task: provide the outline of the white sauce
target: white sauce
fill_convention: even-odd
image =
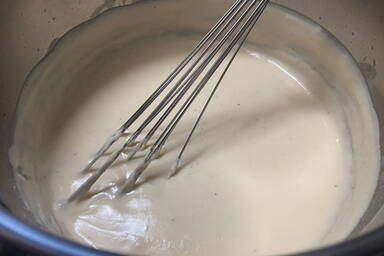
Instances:
[[[355,161],[353,136],[361,136],[349,121],[341,102],[319,72],[297,56],[284,51],[249,44],[239,54],[214,98],[183,159],[181,171],[171,180],[165,179],[185,138],[210,91],[206,89],[171,136],[162,157],[151,164],[141,179],[142,184],[133,192],[119,199],[112,199],[119,183],[138,161],[126,163],[123,158],[101,178],[93,188],[94,194],[79,204],[60,209],[55,207],[57,202],[68,197],[88,176],[80,176],[79,171],[108,136],[127,119],[191,48],[198,36],[173,34],[130,42],[115,48],[79,64],[77,72],[64,71],[55,89],[31,92],[20,109],[11,159],[20,179],[19,184],[32,211],[49,228],[69,238],[94,247],[118,252],[157,255],[265,255],[300,251],[343,239],[349,234],[365,210],[376,184],[377,164],[375,117],[361,80],[351,91],[361,97],[362,105],[357,105],[362,116],[369,121],[363,134],[367,139],[367,146],[375,152],[366,159],[367,179],[361,183],[354,172]],[[41,76],[29,83],[36,83],[54,80]],[[273,9],[272,15],[280,14],[281,10]],[[359,183],[365,194],[354,187]],[[357,190],[362,197],[354,196]],[[345,60],[345,66],[352,65]]]

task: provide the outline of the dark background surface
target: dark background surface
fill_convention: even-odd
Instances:
[[[31,253],[26,250],[24,250],[13,245],[6,243],[5,244],[4,242],[0,244],[0,255],[3,256],[38,256],[37,254]]]

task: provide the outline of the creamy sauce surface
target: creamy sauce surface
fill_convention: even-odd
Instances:
[[[353,164],[351,135],[346,127],[342,107],[323,77],[299,58],[277,51],[250,44],[242,49],[213,99],[184,156],[181,169],[174,178],[166,179],[171,167],[207,97],[213,84],[205,88],[165,145],[163,154],[148,167],[134,191],[120,198],[114,198],[118,186],[140,161],[140,157],[128,163],[125,159],[125,152],[96,184],[87,198],[79,203],[60,208],[56,203],[67,198],[90,174],[79,174],[80,170],[109,135],[127,119],[192,47],[198,37],[174,34],[133,42],[98,57],[72,77],[61,94],[33,95],[35,101],[43,97],[55,97],[56,103],[45,109],[49,117],[32,143],[38,145],[37,157],[26,157],[21,153],[26,144],[16,143],[12,149],[11,160],[16,169],[28,169],[26,165],[37,166],[38,171],[22,176],[21,188],[37,195],[39,207],[31,207],[44,223],[64,236],[97,248],[120,252],[154,255],[268,255],[299,251],[319,246],[330,241],[326,239],[343,213],[343,208],[353,191],[355,182],[351,169]],[[336,240],[346,237],[357,223],[358,217],[337,232]],[[367,205],[366,200],[355,206],[356,216],[361,216]],[[18,126],[18,133],[31,131],[29,126]],[[34,181],[39,189],[27,189]],[[372,177],[369,187],[374,188],[376,179]],[[34,115],[42,114],[35,110]]]

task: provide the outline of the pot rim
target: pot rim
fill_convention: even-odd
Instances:
[[[118,256],[119,254],[95,249],[57,236],[30,226],[17,219],[2,209],[0,209],[0,237],[12,243],[27,249],[47,255],[80,256],[87,256],[91,255],[98,256]],[[296,254],[290,254],[286,256],[365,256],[384,251],[384,228],[380,228],[376,230],[356,238],[322,248]],[[127,254],[126,256],[134,256],[131,254]]]

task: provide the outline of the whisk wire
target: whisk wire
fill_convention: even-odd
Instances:
[[[220,32],[215,36],[213,40],[196,61],[181,79],[178,81],[177,86],[182,85],[177,89],[181,89],[179,91],[174,93],[169,99],[171,100],[177,95],[176,99],[172,102],[170,106],[162,115],[143,140],[133,151],[128,158],[131,158],[140,150],[141,146],[145,144],[153,136],[156,131],[168,116],[170,112],[174,109],[181,99],[190,88],[207,66],[214,57],[219,51],[226,41],[231,35],[234,29],[235,30],[239,23],[234,24],[230,31],[226,34],[205,59],[201,65],[187,78],[187,77],[208,51],[227,26],[231,23],[230,19],[224,26]],[[159,110],[152,113],[148,121],[152,121],[155,116],[161,111]],[[242,8],[246,5],[245,1],[235,15],[240,12]],[[168,102],[163,104],[161,103],[161,107],[165,107]],[[240,19],[242,20],[245,16],[246,12]],[[145,127],[139,129],[140,133]],[[254,0],[255,4],[258,0]],[[145,125],[149,122],[144,122]]]
[[[243,0],[237,0],[224,15],[204,37],[192,51],[175,69],[165,80],[125,123],[110,137],[81,171],[83,173],[91,168],[96,162],[124,133],[158,97],[171,83],[190,62],[203,47],[211,40],[208,46],[206,50],[201,55],[198,60],[192,65],[192,69],[215,42],[212,38],[217,33],[219,28],[221,28],[219,33],[223,32],[225,28],[244,5],[247,2]],[[68,199],[67,202],[71,202],[76,200],[86,193],[105,171],[118,157],[137,137],[146,126],[171,99],[171,97],[178,93],[177,90],[181,82],[178,82],[164,98],[156,108],[146,120],[143,125],[130,136],[128,140],[120,149],[116,151],[107,159],[105,163],[94,172]],[[185,78],[188,74],[188,72],[183,77]],[[132,153],[129,158],[133,157]],[[188,71],[192,70],[191,67]]]
[[[270,0],[237,0],[209,32],[204,37],[186,58],[176,68],[167,78],[143,104],[114,134],[102,147],[83,170],[89,170],[94,164],[125,132],[158,97],[181,72],[190,62],[193,58],[197,58],[144,121],[128,138],[126,142],[122,146],[109,156],[105,162],[69,197],[68,202],[74,201],[80,199],[121,154],[128,148],[132,148],[127,158],[129,161],[140,150],[146,147],[148,142],[200,76],[226,43],[229,44],[216,59],[207,72],[195,87],[157,139],[148,151],[143,160],[130,174],[118,191],[118,194],[131,191],[134,187],[138,179],[150,163],[159,152],[181,119],[199,94],[235,46],[238,45],[203,107],[179,154],[169,176],[173,176],[178,167],[183,154],[196,128],[222,80],[254,25],[267,5]],[[135,144],[135,141],[141,133],[159,114],[169,104],[170,104],[161,115],[141,142]],[[197,56],[200,51],[202,51],[199,56]],[[230,42],[226,42],[231,38]],[[241,23],[245,20],[244,24]]]
[[[252,13],[252,15],[248,18],[246,22],[237,33],[229,45],[215,62],[185,102],[152,147],[143,161],[131,174],[121,188],[119,192],[126,192],[132,190],[137,179],[145,169],[150,161],[152,161],[153,157],[165,142],[192,103],[203,89],[209,80],[236,44],[251,26],[252,22],[254,24],[259,16],[260,10],[263,9],[263,1],[261,1],[256,9]],[[227,33],[226,35],[217,46],[218,50],[222,46],[242,20],[247,16],[249,10],[251,10],[254,4],[258,1],[254,0],[251,4],[239,19],[240,22],[236,23]],[[203,70],[217,52],[214,51],[206,60],[206,61],[202,66]],[[171,108],[164,113],[162,118],[167,116],[172,109]],[[177,97],[180,98],[185,94],[181,94]],[[193,84],[194,80],[189,83]],[[184,88],[188,90],[188,87]]]
[[[258,14],[253,20],[251,25],[247,30],[240,41],[234,53],[225,68],[219,79],[213,89],[202,109],[198,117],[195,122],[193,127],[190,132],[185,142],[182,147],[178,156],[169,174],[169,178],[173,176],[177,171],[179,167],[182,156],[184,154],[185,150],[191,139],[198,125],[208,106],[213,97],[232,63],[245,41],[250,32],[268,3],[268,1],[265,1],[261,7],[263,10],[258,13]]]
[[[123,134],[140,116],[156,99],[169,85],[174,79],[188,64],[194,57],[198,53],[217,31],[217,30],[222,24],[228,20],[228,19],[243,1],[241,0],[237,0],[230,8],[225,14],[210,30],[192,51],[172,72],[165,80],[147,99],[129,119],[117,130],[97,152],[94,156],[82,170],[83,172],[91,168],[96,161],[120,138]]]

